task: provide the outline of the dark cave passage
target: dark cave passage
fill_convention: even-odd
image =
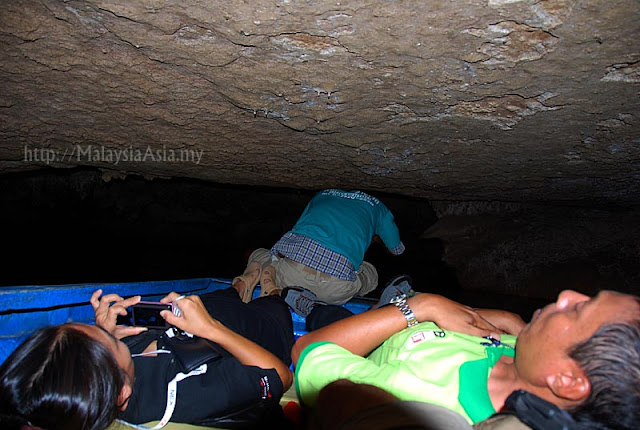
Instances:
[[[257,247],[270,247],[280,236],[291,228],[315,191],[287,190],[219,185],[189,179],[151,180],[135,177],[105,182],[98,171],[75,169],[5,175],[2,179],[2,210],[9,227],[7,242],[10,252],[5,263],[5,272],[0,285],[11,285],[136,281],[208,277],[232,277],[243,270],[248,254]],[[410,273],[418,283],[428,271],[431,287],[440,290],[455,289],[455,273],[441,261],[441,244],[436,240],[420,240],[418,236],[437,219],[427,201],[376,193],[394,213],[408,252],[394,258],[379,244],[373,243],[365,257],[379,269],[381,283],[400,273]]]
[[[251,251],[258,247],[269,248],[280,236],[291,228],[316,190],[277,189],[223,185],[188,179],[146,179],[134,176],[106,181],[98,170],[70,169],[4,175],[0,180],[2,195],[1,204],[7,230],[8,255],[5,259],[0,286],[149,281],[209,277],[231,278],[241,272]],[[370,296],[376,297],[389,279],[402,273],[411,275],[416,290],[439,293],[472,306],[505,308],[519,313],[526,319],[546,301],[504,294],[464,291],[460,287],[455,269],[442,262],[443,244],[439,239],[421,239],[421,235],[438,219],[428,201],[372,192],[384,202],[394,214],[407,250],[402,256],[391,256],[381,244],[374,242],[364,258],[377,266],[381,284]]]

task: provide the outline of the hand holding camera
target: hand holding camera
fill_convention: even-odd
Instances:
[[[129,325],[119,324],[119,319],[127,317],[127,308],[137,304],[141,301],[141,296],[135,296],[125,299],[114,293],[102,295],[103,290],[99,289],[94,291],[90,299],[90,303],[94,310],[95,316],[95,324],[110,333],[119,339],[129,336],[135,335],[147,330],[147,327],[137,327]]]
[[[170,303],[156,302],[142,301],[132,306],[132,325],[151,328],[168,328],[172,326],[165,320],[161,314],[162,310],[167,310],[177,317],[181,316],[182,312],[176,302],[186,297],[184,296],[179,296]]]
[[[160,301],[163,303],[173,303],[174,310],[177,306],[181,312],[163,312],[163,316],[168,323],[187,333],[197,336],[209,338],[221,324],[216,320],[212,318],[198,295],[191,295],[184,297],[174,292],[172,292]]]
[[[103,290],[96,290],[91,297],[91,303],[96,314],[96,325],[100,326],[119,338],[138,334],[148,329],[166,329],[173,326],[186,333],[203,337],[217,328],[221,324],[210,316],[199,297],[194,295],[185,297],[173,292],[169,294],[158,302],[141,301],[141,296],[136,296],[125,299],[116,294],[107,294],[101,297]],[[126,310],[131,307],[130,313]]]

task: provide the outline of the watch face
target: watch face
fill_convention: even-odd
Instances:
[[[404,294],[400,294],[392,299],[390,303],[397,303],[401,301],[406,298],[406,295]]]

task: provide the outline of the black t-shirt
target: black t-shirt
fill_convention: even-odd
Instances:
[[[224,351],[224,356],[212,363],[208,363],[207,373],[191,376],[177,383],[177,398],[176,405],[171,421],[195,424],[206,423],[207,418],[225,416],[228,412],[243,406],[265,403],[277,405],[283,394],[283,385],[275,369],[264,369],[254,366],[243,365],[234,357]],[[137,424],[159,420],[163,417],[167,402],[167,385],[181,370],[173,354],[159,354],[155,356],[134,357],[136,379],[127,409],[121,414],[120,418],[130,423]],[[133,342],[128,342],[133,353],[140,353],[156,336],[150,332],[137,336]]]

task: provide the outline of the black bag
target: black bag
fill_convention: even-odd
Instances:
[[[191,337],[184,334],[177,334],[172,337],[167,336],[165,332],[158,341],[158,348],[169,350],[175,357],[180,366],[183,373],[188,373],[202,364],[215,361],[223,357],[225,351],[215,343],[206,339],[195,336]]]
[[[517,390],[510,394],[505,403],[506,412],[515,414],[521,421],[530,427],[535,430],[578,430],[579,426],[573,419],[569,413],[555,405],[533,394],[523,390]]]

